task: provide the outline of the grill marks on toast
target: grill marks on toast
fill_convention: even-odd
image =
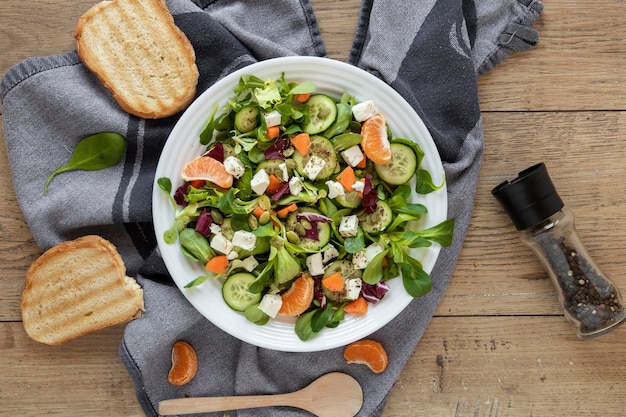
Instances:
[[[53,345],[62,343],[91,332],[138,317],[143,309],[143,292],[134,279],[126,277],[126,272],[122,260],[114,246],[104,239],[97,236],[88,236],[71,241],[62,243],[47,251],[32,264],[27,273],[26,284],[22,299],[22,314],[24,326],[30,337],[40,342]]]
[[[176,26],[163,0],[115,0],[96,4],[80,19],[75,31],[78,52],[85,65],[91,69],[111,92],[122,108],[130,113],[141,117],[152,118],[166,117],[176,113],[188,105],[195,96],[198,78],[198,71],[195,62],[195,53],[188,39]]]

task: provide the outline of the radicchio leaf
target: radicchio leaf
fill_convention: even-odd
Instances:
[[[304,237],[315,241],[319,241],[319,237],[317,223],[328,223],[332,222],[332,219],[321,214],[309,212],[303,212],[297,214],[297,219],[300,220],[305,219],[311,223],[312,227],[309,231],[307,229]]]
[[[377,284],[372,285],[362,281],[362,287],[361,294],[369,303],[375,304],[383,298],[383,297],[390,289],[388,285],[384,280],[380,280]]]
[[[319,304],[322,309],[326,307],[327,302],[327,298],[323,292],[321,282],[321,276],[316,276],[318,277],[313,277],[314,281],[314,298]]]
[[[362,204],[365,211],[369,214],[373,214],[376,210],[378,199],[378,194],[375,189],[372,185],[371,178],[372,178],[371,174],[367,174],[365,178],[364,184],[363,197]]]
[[[181,206],[185,207],[189,204],[185,201],[184,197],[187,192],[190,185],[191,184],[187,182],[177,188],[175,192],[173,197],[177,204]]]
[[[213,223],[213,220],[209,212],[205,209],[203,209],[198,218],[196,223],[195,230],[199,233],[209,238],[211,232],[210,228]]]
[[[286,159],[285,155],[282,152],[290,146],[290,140],[286,137],[282,137],[284,138],[279,138],[272,143],[269,148],[266,149],[264,153],[266,159]]]
[[[203,156],[209,156],[217,160],[222,163],[224,162],[225,156],[223,144],[219,142],[217,142],[211,149],[206,152]]]
[[[298,220],[305,219],[309,221],[310,222],[314,222],[331,223],[332,219],[328,217],[318,213],[308,212],[301,212],[297,214],[297,218]]]
[[[280,199],[288,192],[289,192],[289,184],[288,182],[284,182],[276,192],[272,195],[272,200],[276,201]]]

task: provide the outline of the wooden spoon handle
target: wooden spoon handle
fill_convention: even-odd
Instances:
[[[293,397],[295,393],[287,394],[247,396],[217,397],[208,397],[188,398],[172,399],[159,402],[159,414],[164,415],[189,414],[220,411],[273,406],[290,406],[299,407],[297,397]]]

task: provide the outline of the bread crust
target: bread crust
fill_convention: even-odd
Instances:
[[[33,340],[50,345],[58,345],[95,331],[131,320],[140,316],[144,308],[143,291],[134,279],[127,276],[123,260],[114,245],[100,236],[91,235],[58,244],[45,252],[31,264],[27,272],[21,303],[23,325],[27,333]]]
[[[91,70],[111,93],[113,97],[123,110],[138,117],[155,119],[171,116],[185,109],[195,98],[199,76],[194,49],[187,37],[175,24],[164,0],[113,0],[97,3],[79,18],[74,33],[77,52],[85,66]]]

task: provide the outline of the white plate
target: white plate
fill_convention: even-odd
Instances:
[[[392,88],[374,76],[354,66],[331,59],[312,57],[285,57],[260,62],[236,71],[218,82],[198,97],[183,114],[171,133],[164,148],[157,167],[156,178],[169,177],[175,188],[182,184],[180,173],[185,163],[200,155],[204,149],[198,138],[215,104],[224,105],[231,96],[241,76],[245,74],[255,75],[263,79],[271,78],[278,79],[283,71],[288,81],[313,81],[318,90],[339,98],[346,91],[360,101],[372,99],[386,119],[395,136],[414,139],[426,153],[421,166],[431,173],[435,184],[440,184],[444,179],[443,168],[435,145],[423,122],[406,101]],[[184,285],[205,272],[201,265],[191,262],[181,254],[178,242],[169,245],[163,241],[163,234],[173,223],[175,212],[165,193],[155,183],[153,194],[153,217],[160,252],[175,282],[185,296],[200,313],[217,326],[233,336],[256,346],[283,351],[304,352],[324,350],[345,345],[365,337],[382,327],[399,314],[414,299],[405,292],[400,278],[389,281],[391,289],[382,301],[372,307],[364,317],[348,316],[336,329],[325,329],[312,339],[303,343],[294,333],[294,319],[278,318],[261,327],[247,321],[243,315],[230,309],[222,299],[220,282],[210,280],[198,287],[185,290]],[[415,194],[412,201],[424,203],[429,211],[423,227],[435,225],[445,220],[447,215],[447,195],[445,186],[437,191],[424,196]],[[420,251],[420,258],[426,272],[432,271],[440,250],[438,244]]]

